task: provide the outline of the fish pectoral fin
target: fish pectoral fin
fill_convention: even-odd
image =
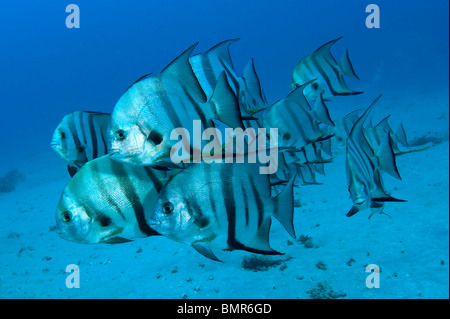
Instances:
[[[70,176],[72,177],[77,173],[78,169],[78,167],[69,165],[68,164],[67,168]]]
[[[219,258],[217,258],[210,248],[206,246],[198,244],[195,244],[191,246],[198,252],[204,256],[210,259],[215,261],[222,262]]]
[[[85,151],[87,147],[87,146],[85,143],[84,145],[80,145],[75,148],[81,153],[85,152]]]

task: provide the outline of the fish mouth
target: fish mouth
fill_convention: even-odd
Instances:
[[[160,226],[161,224],[161,222],[155,219],[150,218],[148,222],[149,222],[149,226],[153,228],[156,227]]]

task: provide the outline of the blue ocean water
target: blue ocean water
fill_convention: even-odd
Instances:
[[[18,169],[25,177],[17,183],[15,191],[0,193],[2,222],[0,237],[0,298],[310,298],[309,291],[325,280],[349,298],[448,298],[448,168],[449,2],[444,0],[426,1],[303,1],[295,0],[201,1],[99,1],[76,0],[72,1],[27,1],[2,3],[0,14],[0,67],[1,81],[0,125],[5,133],[1,138],[0,177],[12,169]],[[215,264],[185,246],[159,238],[119,245],[87,246],[63,241],[51,230],[57,201],[68,178],[64,164],[50,148],[49,143],[54,129],[64,115],[76,110],[111,112],[124,90],[140,76],[151,72],[157,73],[189,46],[198,41],[197,52],[202,52],[224,39],[241,38],[230,48],[235,69],[241,72],[249,59],[253,58],[269,104],[288,95],[293,69],[298,61],[325,43],[340,36],[344,36],[332,49],[338,59],[347,48],[360,81],[348,80],[349,87],[366,91],[362,95],[337,98],[329,102],[330,115],[340,117],[355,109],[367,107],[379,93],[384,93],[379,109],[373,111],[379,119],[391,113],[392,123],[404,123],[409,138],[441,139],[432,149],[407,155],[397,161],[404,181],[389,180],[390,187],[409,200],[407,204],[393,204],[392,219],[383,215],[368,221],[366,214],[351,225],[345,215],[351,204],[347,194],[343,157],[335,163],[341,167],[320,178],[323,184],[300,190],[303,211],[295,213],[297,233],[312,236],[315,249],[306,249],[296,243],[286,244],[288,237],[280,230],[274,229],[274,241],[291,259],[284,257],[279,265],[266,271],[254,272],[242,269],[241,260],[249,254],[239,252],[227,253],[225,264]],[[369,289],[363,284],[367,276],[363,267],[370,263],[380,264],[387,284],[378,289]],[[64,285],[68,263],[80,265],[81,289],[69,289]],[[66,5],[77,4],[80,10],[80,28],[66,27]],[[380,7],[380,28],[368,28],[366,6],[373,3]],[[332,191],[339,187],[343,190],[338,201]],[[373,241],[378,246],[369,254]],[[321,260],[326,267],[316,267]]]

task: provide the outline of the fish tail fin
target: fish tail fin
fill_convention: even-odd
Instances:
[[[219,77],[215,88],[212,96],[210,100],[214,107],[214,113],[215,113],[213,118],[222,122],[232,128],[242,128],[244,127],[240,113],[239,104],[236,96],[234,92],[231,88],[228,82],[225,72],[222,72]]]
[[[360,80],[360,79],[356,74],[355,72],[352,64],[349,57],[348,50],[346,50],[346,52],[342,57],[339,65],[341,69],[342,72],[347,76],[356,80]]]
[[[275,211],[274,216],[283,226],[291,237],[295,238],[295,232],[293,224],[294,203],[293,194],[293,189],[294,181],[296,177],[296,173],[290,180],[281,193],[274,198],[275,202]]]

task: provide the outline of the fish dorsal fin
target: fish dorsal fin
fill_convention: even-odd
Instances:
[[[331,46],[336,43],[336,42],[342,38],[342,36],[334,40],[332,40],[326,43],[317,49],[313,54],[314,55],[320,56],[320,57],[325,59],[328,62],[334,65],[337,65],[337,63],[331,53]]]
[[[330,116],[328,109],[324,102],[322,94],[322,92],[316,100],[314,106],[313,111],[317,119],[324,124],[329,126],[333,126],[334,127],[335,125],[333,121]]]
[[[233,43],[239,40],[239,38],[235,38],[237,39],[231,39],[223,41],[217,44],[208,50],[206,53],[215,55],[223,64],[225,66],[229,66],[233,71],[234,69],[229,50],[229,46]]]
[[[266,98],[262,89],[261,84],[254,65],[254,59],[252,58],[247,64],[244,69],[242,77],[243,77],[248,94],[255,100],[255,105],[251,107],[261,107],[267,104]]]
[[[192,69],[189,59],[190,55],[199,42],[197,42],[186,50],[161,71],[159,76],[163,79],[169,77],[177,81],[188,93],[196,98],[200,102],[206,102],[206,95],[201,87],[199,82]]]
[[[282,101],[286,101],[293,102],[299,105],[303,110],[308,112],[312,111],[312,109],[305,96],[303,92],[306,87],[314,82],[316,79],[309,81],[297,87],[292,91],[289,93],[287,97],[282,100],[275,103],[276,104]]]
[[[363,131],[363,127],[366,120],[370,112],[374,106],[379,100],[381,98],[382,94],[380,94],[374,101],[365,111],[361,116],[355,123],[352,128],[349,134],[349,138],[352,139],[356,139],[357,142],[360,138],[364,138]]]
[[[222,261],[217,257],[216,256],[209,247],[203,245],[197,244],[192,245],[192,247],[198,252],[204,256],[212,260],[220,262]]]
[[[390,175],[396,178],[401,180],[401,179],[396,163],[395,157],[392,146],[392,139],[390,135],[390,132],[386,132],[377,151],[375,155],[378,159],[380,169],[384,171]]]
[[[407,140],[406,132],[404,128],[402,122],[399,127],[395,133],[395,137],[398,142],[404,146],[409,147],[409,144]]]
[[[240,113],[239,104],[237,98],[235,94],[231,88],[228,82],[225,72],[222,72],[219,77],[215,88],[212,96],[209,102],[212,103],[214,111],[214,119],[218,120],[222,122],[232,128],[244,128],[241,117]]]
[[[352,64],[349,57],[348,50],[346,50],[346,53],[342,56],[339,66],[340,64],[341,71],[347,76],[356,80],[360,80],[358,76],[357,76],[355,72]]]

